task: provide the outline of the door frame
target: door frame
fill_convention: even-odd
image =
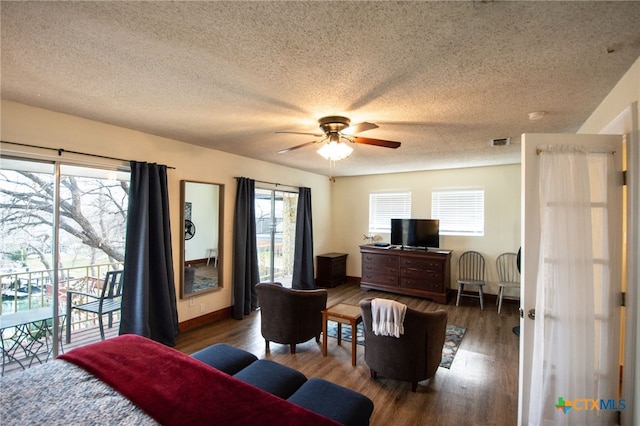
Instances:
[[[638,102],[633,102],[606,126],[602,129],[601,134],[620,134],[626,136],[626,159],[627,163],[626,180],[627,209],[626,213],[627,221],[627,238],[626,287],[624,327],[623,380],[621,397],[631,402],[626,405],[626,409],[621,412],[621,425],[640,424],[640,410],[635,409],[636,396],[640,390],[640,385],[637,374],[640,369],[640,360],[636,357],[640,349],[637,337],[640,326],[640,319],[638,315],[638,306],[640,306],[640,294],[637,284],[640,279],[640,263],[637,258],[640,248],[640,130]]]

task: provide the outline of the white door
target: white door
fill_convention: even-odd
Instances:
[[[615,151],[614,160],[616,170],[622,171],[622,137],[617,136],[561,134],[527,134],[522,136],[522,219],[522,248],[521,271],[522,282],[521,297],[521,307],[524,314],[520,322],[519,402],[518,417],[518,425],[527,425],[529,420],[531,388],[532,384],[531,375],[534,346],[534,321],[529,316],[529,312],[535,308],[536,301],[541,229],[539,193],[540,177],[539,173],[540,157],[537,151],[555,145],[578,145],[593,152]],[[593,398],[595,395],[575,395],[574,398]],[[556,184],[562,185],[563,181]]]

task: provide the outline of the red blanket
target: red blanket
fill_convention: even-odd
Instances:
[[[178,351],[148,339],[134,335],[124,335],[88,346],[77,348],[59,357],[80,367],[112,387],[155,420],[164,425],[209,425],[213,424],[236,425],[337,425],[333,421],[261,390],[232,377]]]

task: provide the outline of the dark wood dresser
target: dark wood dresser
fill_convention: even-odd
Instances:
[[[317,264],[316,285],[320,287],[327,287],[331,288],[346,282],[346,263],[347,253],[327,253],[317,256]]]
[[[450,274],[451,250],[413,250],[375,247],[371,245],[360,246],[360,251],[362,255],[362,275],[360,284],[361,288],[379,290],[431,299],[438,303],[447,304],[452,294],[450,286]]]

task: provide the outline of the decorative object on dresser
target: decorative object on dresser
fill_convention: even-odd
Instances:
[[[450,260],[452,251],[440,249],[430,250],[421,249],[415,250],[377,247],[370,245],[360,246],[360,251],[362,255],[362,275],[360,284],[361,288],[379,290],[431,299],[438,303],[447,304],[451,296],[450,279]]]
[[[317,270],[316,285],[320,287],[327,287],[331,288],[346,282],[346,262],[347,254],[343,253],[335,253],[333,252],[320,255],[317,256]]]

